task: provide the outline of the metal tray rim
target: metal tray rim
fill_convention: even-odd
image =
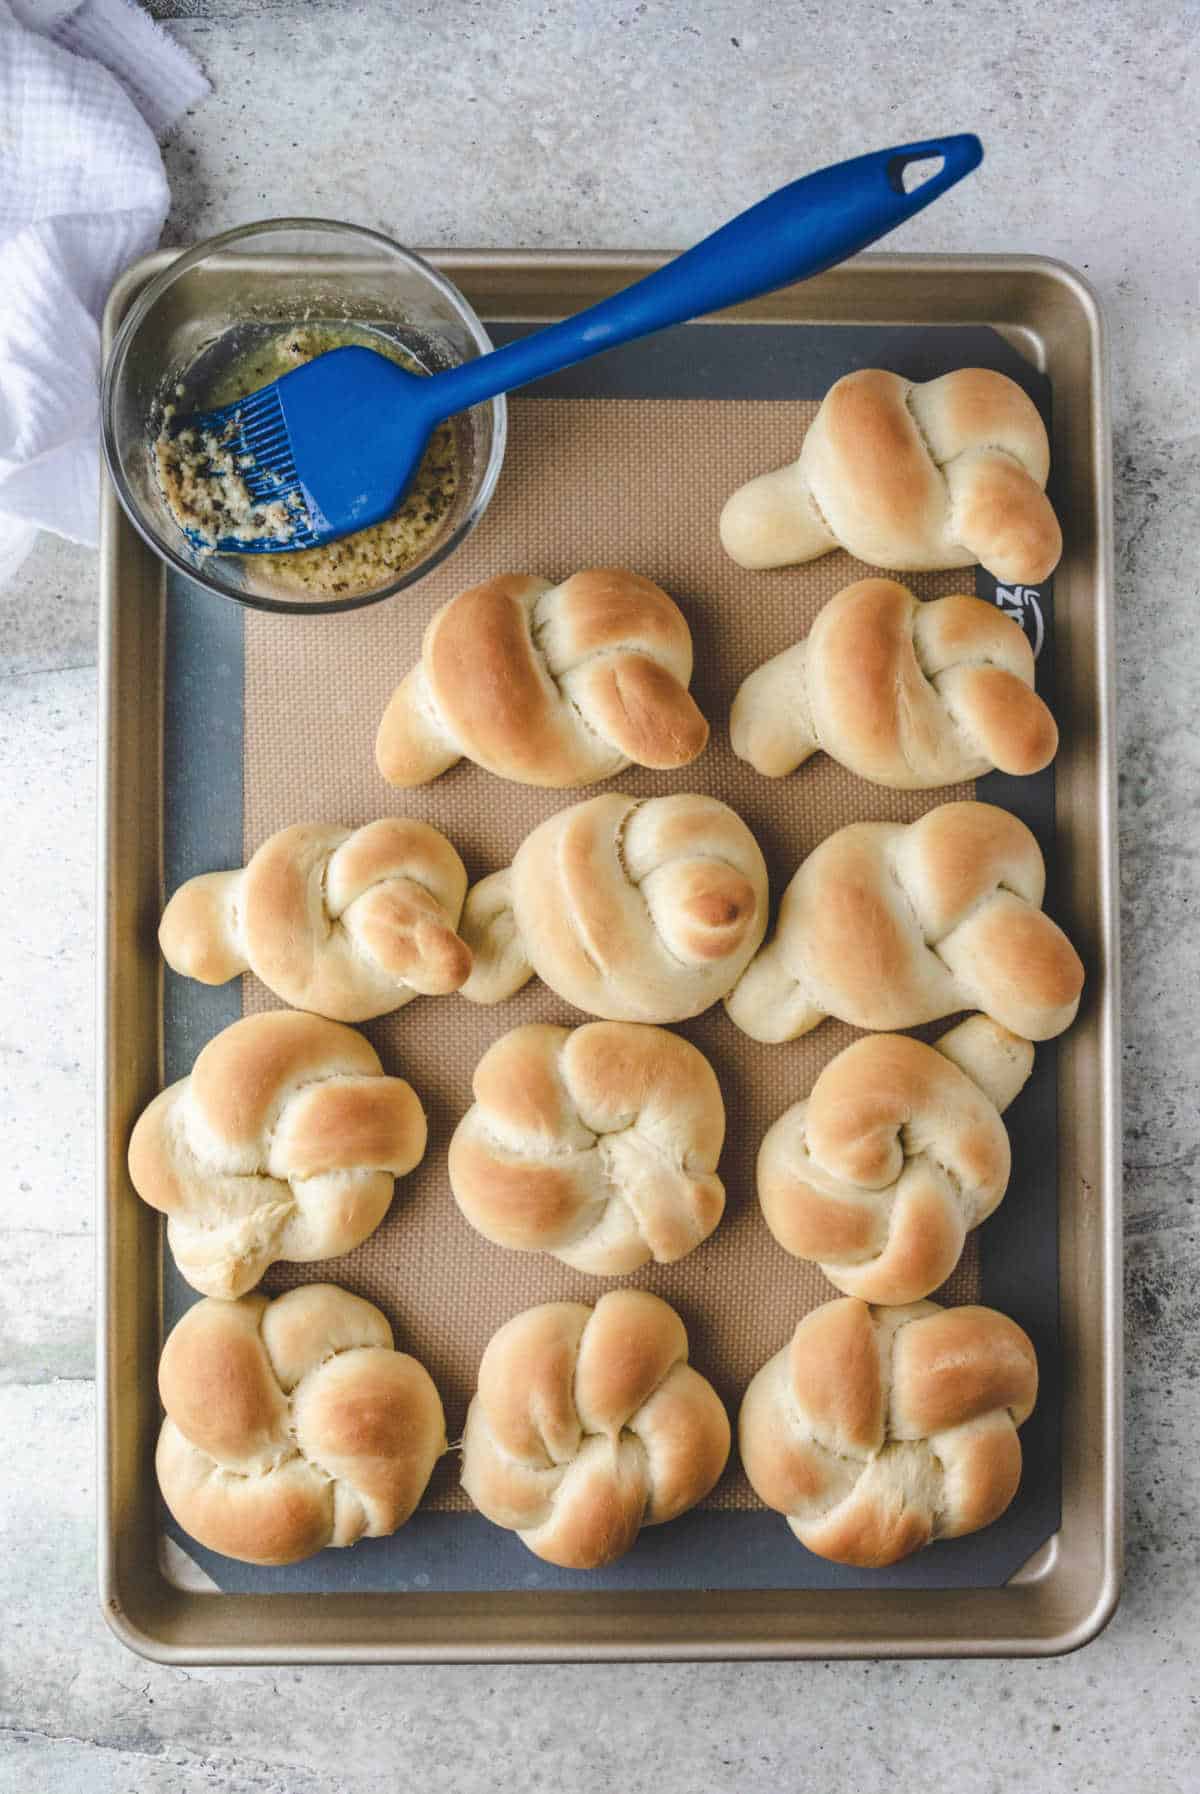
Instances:
[[[117,820],[114,719],[119,701],[117,577],[124,523],[114,491],[103,478],[101,502],[101,593],[99,649],[98,904],[101,932],[98,968],[97,1387],[98,1584],[102,1611],[113,1633],[133,1652],[169,1664],[685,1660],[1056,1655],[1076,1650],[1103,1631],[1119,1601],[1122,1539],[1122,1404],[1119,1031],[1119,973],[1116,895],[1115,668],[1111,507],[1112,481],[1107,332],[1099,299],[1092,285],[1070,265],[1046,256],[992,255],[868,255],[822,278],[823,286],[862,278],[870,287],[884,276],[990,274],[1047,279],[1069,292],[1087,324],[1096,511],[1096,809],[1099,828],[1099,941],[1104,971],[1097,1007],[1102,1117],[1095,1310],[1101,1323],[1105,1352],[1098,1405],[1104,1445],[1100,1474],[1101,1565],[1085,1610],[1058,1629],[1030,1636],[1003,1629],[973,1635],[960,1616],[972,1603],[957,1596],[958,1623],[919,1634],[903,1621],[917,1605],[909,1592],[892,1601],[897,1625],[822,1637],[765,1623],[755,1636],[718,1636],[719,1614],[705,1637],[591,1640],[462,1638],[406,1641],[381,1635],[306,1643],[278,1632],[268,1640],[172,1640],[169,1610],[187,1599],[162,1583],[155,1617],[136,1616],[126,1599],[114,1473],[120,1353],[112,1350],[119,1300],[110,1153],[112,1083],[115,1054],[112,852]],[[629,277],[669,259],[666,252],[460,249],[422,252],[452,275],[496,270]],[[105,351],[135,290],[182,251],[160,249],[128,268],[114,285],[102,322]],[[205,1595],[206,1604],[240,1599]],[[886,1591],[867,1600],[889,1605]]]

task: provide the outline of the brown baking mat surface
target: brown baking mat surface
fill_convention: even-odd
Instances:
[[[815,402],[517,397],[510,400],[510,441],[500,486],[483,523],[447,564],[400,598],[345,616],[247,614],[244,641],[244,845],[247,856],[274,830],[300,820],[359,825],[386,814],[412,814],[440,827],[461,853],[472,881],[508,863],[525,834],[547,816],[597,789],[617,788],[639,797],[696,789],[723,799],[743,816],[764,849],[775,900],[800,860],[828,833],[855,819],[911,820],[949,798],[973,795],[970,784],[923,794],[874,788],[820,755],[786,780],[766,780],[731,753],[728,714],[738,684],[753,667],[803,636],[825,600],[870,569],[839,552],[798,569],[751,574],[721,551],[716,524],[723,500],[744,478],[795,457]],[[765,1130],[856,1032],[832,1020],[787,1046],[763,1046],[745,1039],[718,1007],[678,1029],[711,1059],[724,1093],[728,1130],[720,1168],[729,1200],[716,1234],[683,1261],[618,1279],[588,1278],[545,1255],[510,1252],[479,1237],[460,1216],[444,1174],[448,1137],[471,1101],[471,1073],[490,1043],[517,1024],[540,1019],[577,1026],[586,1019],[535,979],[510,1002],[482,1009],[457,996],[421,999],[365,1028],[388,1070],[409,1078],[430,1115],[426,1159],[401,1183],[383,1226],[351,1255],[315,1266],[274,1266],[263,1286],[272,1294],[302,1281],[333,1280],[377,1303],[394,1323],[399,1343],[426,1363],[445,1400],[450,1439],[459,1437],[482,1350],[498,1325],[529,1305],[561,1297],[593,1301],[620,1280],[655,1291],[676,1306],[688,1328],[692,1360],[715,1384],[733,1417],[749,1377],[784,1343],[801,1314],[836,1293],[814,1267],[790,1259],[769,1235],[754,1196],[754,1159]],[[632,767],[607,785],[575,793],[537,790],[501,781],[466,761],[416,792],[393,791],[375,770],[376,728],[393,687],[418,658],[422,632],[433,611],[457,592],[497,572],[529,572],[557,580],[588,566],[622,564],[653,578],[675,597],[692,627],[696,658],[693,690],[713,729],[701,759],[674,775]],[[431,1509],[465,1509],[454,1455],[443,1460],[426,1499]],[[940,1300],[973,1301],[981,1289],[976,1235]],[[735,1458],[707,1505],[723,1508],[759,1507]],[[920,598],[973,590],[973,570],[909,577]],[[276,998],[248,976],[243,999],[247,1012],[278,1006]]]

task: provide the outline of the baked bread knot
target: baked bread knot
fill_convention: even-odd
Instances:
[[[456,849],[436,829],[416,820],[389,817],[357,829],[302,823],[279,831],[264,842],[243,870],[203,874],[180,886],[165,910],[158,934],[162,952],[173,970],[208,984],[220,984],[250,969],[289,1005],[342,1021],[360,1021],[395,1010],[422,994],[445,994],[461,988],[471,969],[470,952],[456,932],[468,881]]]
[[[763,664],[742,683],[734,702],[730,723],[733,751],[768,777],[785,776],[820,749],[859,776],[894,789],[924,789],[971,780],[993,770],[1024,776],[1041,770],[1057,752],[1058,734],[1052,715],[1034,689],[1034,653],[1020,625],[989,602],[959,594],[923,603],[896,581],[872,577],[845,588],[821,609],[807,638]]]
[[[1019,1486],[1023,1458],[1017,1432],[1034,1408],[1039,1377],[1034,1349],[1023,1329],[1003,1314],[979,1305],[945,1310],[930,1302],[876,1310],[853,1298],[842,1298],[815,1309],[800,1322],[789,1344],[755,1374],[739,1412],[739,1445],[746,1474],[763,1503],[785,1515],[794,1534],[809,1551],[836,1562],[870,1568],[887,1567],[933,1541],[969,1534],[992,1523],[1008,1508]]]
[[[1041,909],[1045,883],[1044,861],[1033,834],[1016,816],[995,806],[971,800],[942,804],[911,824],[855,823],[828,836],[803,863],[784,892],[774,936],[756,957],[727,1000],[729,1016],[753,1039],[776,1043],[808,1032],[829,1014],[864,1030],[901,1030],[965,1010],[981,1010],[1015,1034],[1036,1042],[1060,1034],[1075,1018],[1084,980],[1083,965],[1064,933]]]
[[[395,1179],[411,1171],[426,1150],[426,1120],[418,1097],[404,1079],[385,1076],[371,1043],[347,1027],[299,1012],[279,1011],[243,1018],[216,1036],[198,1055],[190,1075],[167,1088],[146,1109],[133,1129],[128,1158],[131,1182],[142,1199],[168,1217],[168,1241],[182,1276],[205,1295],[234,1299],[257,1284],[272,1261],[320,1261],[348,1252],[375,1231],[391,1202]]]
[[[749,568],[769,568],[811,560],[840,546],[868,565],[899,571],[946,569],[981,563],[1002,582],[1038,584],[1052,572],[1062,553],[1062,532],[1044,489],[1050,466],[1046,429],[1032,401],[1010,378],[991,370],[967,368],[918,384],[884,370],[864,369],[845,376],[832,386],[811,424],[796,463],[747,482],[728,499],[720,519],[721,540],[732,559]]]
[[[724,1112],[719,1085],[708,1060],[689,1042],[662,1029],[629,1023],[594,1022],[573,1030],[539,1023],[517,1028],[494,1043],[479,1063],[473,1081],[475,1101],[452,1137],[447,1163],[450,1184],[463,1215],[484,1237],[509,1248],[546,1251],[577,1270],[601,1276],[619,1276],[652,1260],[666,1264],[682,1258],[711,1234],[723,1214],[725,1195],[716,1168],[724,1137]]]
[[[757,1190],[764,1217],[775,1239],[793,1256],[815,1261],[836,1289],[870,1302],[893,1305],[915,1302],[941,1285],[958,1264],[967,1235],[994,1211],[1005,1194],[1011,1169],[1010,1140],[1000,1116],[1028,1079],[1034,1062],[1032,1045],[978,1014],[944,1035],[933,1048],[904,1035],[871,1035],[854,1042],[824,1067],[807,1098],[787,1110],[766,1133],[757,1160]]]
[[[420,662],[397,688],[382,719],[375,749],[380,772],[391,784],[406,787],[425,784],[464,756],[503,778],[547,788],[588,785],[610,777],[633,763],[662,770],[684,766],[702,753],[709,727],[688,691],[694,657],[688,624],[671,598],[652,581],[624,569],[594,569],[575,574],[558,585],[530,575],[502,575],[465,591],[436,613],[425,633]]]
[[[155,1465],[163,1498],[179,1525],[204,1546],[227,1556],[266,1566],[293,1563],[330,1546],[352,1546],[359,1538],[388,1536],[409,1520],[446,1445],[442,1403],[429,1374],[417,1360],[394,1349],[391,1327],[371,1303],[329,1284],[302,1286],[274,1300],[252,1294],[235,1301],[201,1300],[184,1315],[165,1342],[159,1366],[159,1391],[166,1414],[159,1436]]]
[[[462,994],[475,1002],[492,1004],[515,994],[535,972],[559,995],[582,1010],[605,1019],[667,1024],[699,1014],[731,989],[752,957],[767,925],[767,872],[760,849],[743,821],[729,807],[711,797],[687,793],[644,800],[607,792],[560,812],[537,827],[520,846],[512,867],[473,886],[463,910],[462,930],[475,962]]]
[[[701,1500],[718,1480],[728,1457],[731,1433],[725,1409],[709,1382],[688,1365],[687,1333],[678,1315],[661,1299],[645,1291],[622,1289],[605,1294],[594,1308],[570,1302],[544,1304],[517,1315],[492,1337],[481,1361],[477,1392],[469,1408],[463,1444],[462,1486],[478,1509],[495,1524],[515,1531],[532,1553],[566,1569],[592,1569],[611,1563],[631,1548],[642,1526],[671,1521]]]

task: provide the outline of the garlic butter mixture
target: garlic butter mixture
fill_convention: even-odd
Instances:
[[[255,502],[243,476],[255,465],[252,455],[236,453],[237,419],[229,421],[219,432],[188,428],[171,435],[166,428],[175,409],[169,406],[164,413],[164,427],[154,444],[157,479],[176,522],[211,552],[221,537],[233,536],[243,541],[254,536],[286,543],[294,534],[294,519],[282,499],[265,504]]]
[[[327,597],[349,596],[384,585],[422,558],[442,531],[457,492],[460,475],[459,435],[452,419],[434,430],[414,481],[396,514],[377,525],[322,547],[254,556],[255,581]],[[228,447],[211,441],[185,446],[185,454],[164,469],[163,447],[181,443],[190,431],[169,439],[164,432],[154,446],[160,481],[175,518],[206,535],[245,533],[252,522],[256,533],[286,541],[291,522],[283,506],[254,506]],[[428,371],[387,336],[351,325],[301,325],[288,327],[234,361],[201,401],[206,409],[233,403],[327,351],[351,344],[372,348],[415,374]],[[222,473],[222,514],[219,520],[201,510],[212,483],[196,476],[197,447],[210,457],[210,470]],[[249,511],[242,518],[238,487]],[[215,459],[223,451],[229,470]]]

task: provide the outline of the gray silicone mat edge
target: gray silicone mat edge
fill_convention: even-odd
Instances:
[[[981,1233],[983,1299],[1019,1320],[1035,1343],[1043,1375],[1038,1407],[1022,1431],[1025,1466],[1020,1492],[1005,1516],[981,1535],[944,1543],[885,1571],[860,1571],[828,1563],[805,1551],[771,1512],[702,1511],[642,1534],[632,1553],[611,1568],[582,1577],[541,1563],[510,1534],[471,1514],[421,1512],[397,1534],[276,1570],[241,1564],[200,1547],[164,1516],[165,1529],[224,1592],[493,1591],[545,1587],[618,1590],[998,1587],[1005,1583],[1058,1528],[1061,1510],[1059,1319],[1056,1211],[1056,1050],[1040,1047],[1034,1076],[1007,1116],[1013,1147],[1013,1173],[1006,1202]],[[709,325],[692,326],[616,350],[529,389],[532,396],[792,400],[819,397],[836,378],[856,367],[880,365],[922,381],[964,365],[993,366],[1024,387],[1049,424],[1050,383],[998,334],[985,327]],[[168,892],[194,873],[242,862],[243,612],[173,574],[167,581],[164,878]],[[167,974],[164,991],[164,1062],[168,1080],[185,1075],[202,1044],[242,1013],[238,985],[208,989]],[[980,569],[976,592],[1016,615],[1039,648],[1038,688],[1053,701],[1053,587],[1005,589]],[[1054,787],[1052,769],[1029,780],[992,775],[978,782],[978,796],[1014,811],[1032,828],[1052,864]],[[196,1297],[168,1262],[164,1282],[164,1324],[168,1330]],[[526,333],[529,326],[488,325],[497,345]],[[744,355],[747,329],[754,331],[754,354]]]

